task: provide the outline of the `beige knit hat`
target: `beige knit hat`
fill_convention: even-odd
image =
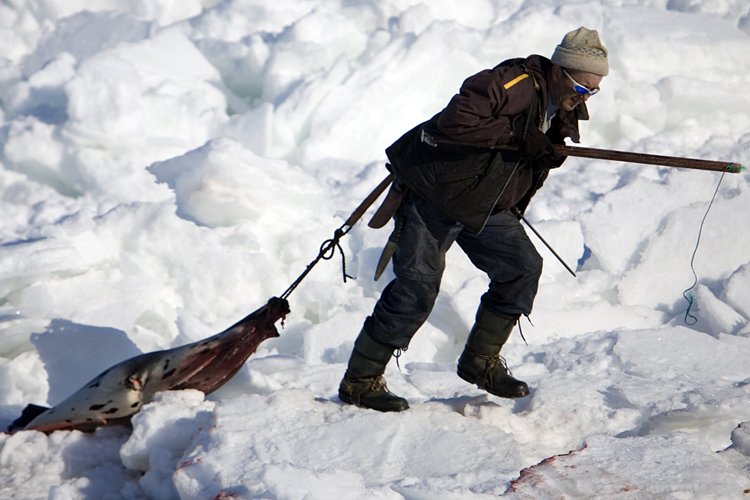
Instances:
[[[581,27],[566,34],[560,44],[556,48],[551,58],[551,62],[568,69],[582,71],[604,76],[608,74],[608,50],[602,43],[596,30],[592,30]]]

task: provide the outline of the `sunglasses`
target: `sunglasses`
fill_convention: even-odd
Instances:
[[[581,84],[574,79],[567,71],[568,70],[563,69],[563,72],[567,77],[573,84],[572,88],[578,95],[583,96],[590,96],[594,95],[599,92],[600,88],[591,89]]]

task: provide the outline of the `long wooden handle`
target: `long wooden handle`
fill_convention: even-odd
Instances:
[[[706,160],[638,153],[626,152],[613,150],[589,148],[584,147],[560,145],[555,145],[556,150],[562,155],[579,157],[627,162],[683,168],[716,171],[735,173],[740,173],[743,169],[742,165],[738,163]]]
[[[735,173],[740,173],[744,168],[741,164],[737,163],[686,158],[611,150],[562,145],[554,145],[560,155],[597,159],[684,168]],[[347,219],[343,226],[352,227],[393,181],[393,174],[389,174],[361,203]]]
[[[345,222],[344,226],[352,227],[362,216],[366,211],[377,199],[385,190],[389,186],[393,179],[393,174],[389,174],[360,204],[349,217]]]

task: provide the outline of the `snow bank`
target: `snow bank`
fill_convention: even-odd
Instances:
[[[611,72],[589,104],[592,120],[582,126],[583,146],[750,163],[750,97],[739,91],[750,84],[750,11],[744,0],[592,2],[471,0],[463,3],[402,0],[351,2],[241,0],[162,2],[18,0],[0,5],[0,192],[0,428],[14,420],[25,403],[54,404],[106,367],[134,354],[188,343],[222,330],[288,287],[365,196],[386,174],[384,148],[409,128],[440,110],[467,76],[509,57],[550,53],[565,32],[582,24],[599,30],[610,50]],[[335,396],[354,338],[391,276],[370,280],[387,233],[357,225],[341,243],[350,280],[342,285],[340,261],[321,262],[290,298],[292,310],[279,337],[265,342],[231,382],[208,398],[192,391],[163,394],[134,419],[132,429],[0,435],[0,496],[32,498],[203,498],[210,496],[301,498],[448,498],[541,495],[592,498],[607,495],[743,498],[747,489],[750,356],[750,243],[742,216],[749,211],[748,174],[720,174],[571,158],[552,174],[526,215],[578,275],[573,279],[535,238],[546,265],[531,324],[522,323],[528,346],[514,334],[504,352],[514,373],[530,383],[532,395],[520,401],[502,401],[462,382],[453,372],[486,280],[458,250],[451,252],[436,309],[399,362],[386,372],[391,390],[410,399],[411,411],[385,416],[342,405]],[[692,285],[695,270],[694,324],[686,325],[683,292]]]

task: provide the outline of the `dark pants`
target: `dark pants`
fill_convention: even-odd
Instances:
[[[375,340],[395,348],[406,349],[412,337],[429,316],[438,294],[445,263],[445,254],[455,240],[473,264],[488,275],[490,282],[488,290],[481,298],[483,306],[498,314],[511,317],[530,313],[542,270],[542,259],[529,239],[517,218],[506,209],[492,215],[482,232],[476,235],[470,233],[459,223],[443,216],[419,197],[408,193],[396,216],[397,222],[403,225],[393,263],[396,277],[384,290],[372,313],[365,322],[364,330]]]

